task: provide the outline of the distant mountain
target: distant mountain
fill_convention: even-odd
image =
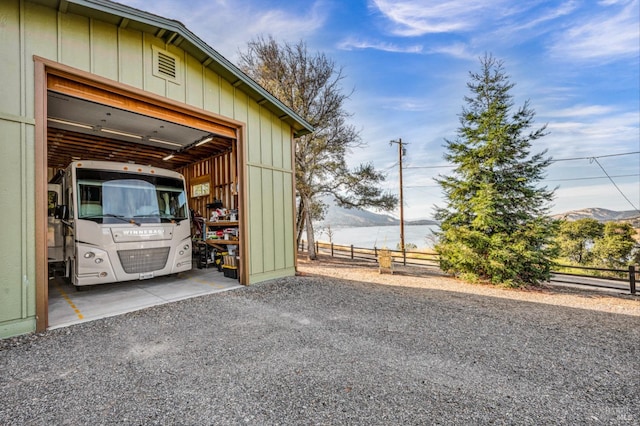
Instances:
[[[324,220],[319,223],[320,226],[344,227],[391,226],[399,224],[399,219],[387,214],[376,213],[364,210],[341,208],[325,200],[325,203],[329,204]],[[602,222],[615,221],[619,221],[631,223],[635,228],[640,228],[640,214],[636,211],[632,210],[626,211],[615,211],[602,208],[584,208],[586,209],[575,210],[553,215],[553,219],[563,219],[571,221],[587,218],[591,218]],[[405,225],[438,225],[438,221],[427,219],[421,220],[405,221]]]
[[[551,216],[555,219],[563,219],[571,221],[587,218],[595,219],[601,222],[617,221],[628,222],[634,224],[640,223],[640,214],[636,211],[632,210],[626,211],[616,211],[600,208],[586,208],[584,209],[571,211]]]
[[[376,213],[364,210],[342,208],[329,203],[329,205],[324,220],[320,222],[320,226],[343,227],[388,226],[397,225],[401,222],[396,218],[387,214]],[[436,221],[425,219],[425,220],[405,221],[405,225],[438,225]]]

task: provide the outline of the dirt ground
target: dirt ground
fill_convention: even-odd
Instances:
[[[410,266],[395,265],[393,274],[380,273],[376,264],[369,261],[355,260],[320,255],[317,261],[310,261],[304,256],[298,257],[298,274],[303,275],[318,275],[343,279],[395,286],[444,290],[448,291],[539,303],[635,316],[640,316],[640,295],[634,296],[620,292],[587,288],[583,289],[548,284],[543,286],[520,289],[507,288],[485,284],[472,284],[444,275],[439,269]]]

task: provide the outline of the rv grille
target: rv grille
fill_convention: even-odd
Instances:
[[[168,257],[170,249],[169,247],[162,247],[160,248],[142,249],[124,250],[118,251],[118,256],[125,272],[130,274],[133,273],[141,273],[150,272],[162,269],[165,267]]]

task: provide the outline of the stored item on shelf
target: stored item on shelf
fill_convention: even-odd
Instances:
[[[224,265],[227,266],[237,267],[237,260],[235,256],[231,255],[225,255],[223,258]]]
[[[215,209],[222,208],[223,206],[222,200],[214,199],[214,202],[206,204],[206,207],[209,209]]]
[[[224,233],[230,235],[233,239],[233,237],[237,238],[238,236],[238,228],[226,228],[225,230],[224,228]]]
[[[233,266],[223,265],[222,268],[223,273],[225,277],[230,278],[237,279],[238,277],[238,270],[237,266]]]

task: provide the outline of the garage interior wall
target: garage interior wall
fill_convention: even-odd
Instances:
[[[0,88],[0,167],[3,172],[0,188],[0,205],[4,221],[0,241],[0,331],[0,338],[35,331],[36,301],[36,203],[35,100],[34,55],[159,96],[244,124],[244,130],[239,133],[238,144],[244,144],[243,158],[238,158],[238,167],[247,167],[244,193],[248,225],[245,231],[249,257],[249,282],[254,283],[266,279],[291,275],[295,272],[293,165],[292,158],[293,134],[290,126],[222,77],[178,47],[152,34],[127,28],[124,21],[118,26],[83,16],[63,12],[25,0],[1,0],[0,5],[0,49],[3,59],[0,63],[0,74],[4,81]],[[155,76],[153,70],[153,49],[165,50],[178,58],[178,73],[174,82]]]

